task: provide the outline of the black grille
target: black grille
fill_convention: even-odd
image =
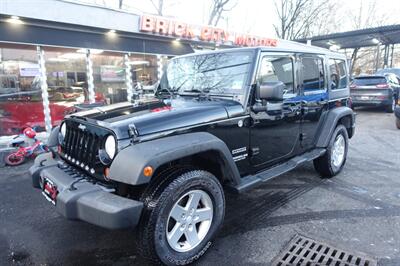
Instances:
[[[324,266],[377,266],[377,261],[361,253],[347,252],[331,246],[297,234],[293,239],[279,256],[273,261],[272,265],[275,266],[298,265],[315,266],[319,265]]]
[[[102,175],[103,166],[98,157],[98,152],[102,147],[104,138],[111,133],[105,129],[84,123],[71,120],[66,120],[66,133],[62,147],[62,151],[61,156],[69,163],[88,172],[92,175]]]

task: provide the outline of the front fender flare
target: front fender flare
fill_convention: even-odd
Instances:
[[[224,178],[228,178],[233,184],[237,184],[240,180],[240,174],[229,150],[225,143],[220,139],[209,133],[201,132],[178,135],[162,138],[146,142],[131,145],[119,152],[115,158],[110,168],[109,179],[127,184],[136,185],[145,184],[149,182],[151,178],[143,175],[143,170],[145,166],[150,166],[156,169],[164,164],[175,160],[207,151],[217,151],[220,157],[224,174]]]

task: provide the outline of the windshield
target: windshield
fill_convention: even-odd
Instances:
[[[250,68],[253,55],[253,51],[247,51],[243,52],[232,52],[222,53],[202,54],[172,59],[167,68],[161,80],[159,90],[174,93],[181,95],[196,93],[206,93],[210,95],[238,95],[243,94],[246,81],[250,72]]]

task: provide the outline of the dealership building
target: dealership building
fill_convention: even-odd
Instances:
[[[226,47],[262,45],[276,45],[276,40],[232,33],[222,29],[205,26],[196,26],[168,18],[145,15],[139,15],[102,7],[82,4],[67,0],[27,1],[2,0],[0,4],[0,137],[18,134],[27,126],[33,127],[38,131],[50,131],[53,126],[58,124],[65,115],[85,107],[89,103],[101,105],[116,103],[129,100],[137,89],[149,88],[156,83],[162,74],[162,67],[168,59],[174,56],[190,53],[198,49],[216,49]]]

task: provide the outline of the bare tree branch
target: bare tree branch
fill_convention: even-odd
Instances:
[[[208,21],[208,25],[210,25],[217,26],[219,22],[222,17],[222,15],[224,12],[228,12],[232,10],[236,5],[237,4],[236,2],[230,7],[227,5],[233,2],[230,0],[214,0],[212,1],[212,5],[211,7]]]
[[[319,21],[319,17],[328,9],[331,0],[325,0],[327,1],[319,0],[274,0],[275,8],[276,12],[278,16],[278,22],[273,25],[276,33],[279,38],[286,39],[293,39],[305,37],[309,36],[315,28],[316,21]]]
[[[164,0],[158,0],[156,3],[156,0],[150,0],[150,1],[156,10],[157,14],[161,16],[163,15]]]

